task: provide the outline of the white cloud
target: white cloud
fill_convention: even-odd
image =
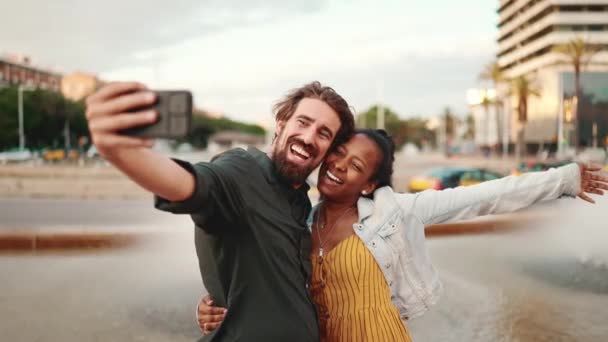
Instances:
[[[485,0],[462,0],[458,2],[382,1],[361,0],[347,1],[258,1],[234,0],[160,2],[121,2],[108,0],[104,3],[88,2],[74,7],[66,1],[59,1],[57,7],[46,12],[50,16],[62,17],[62,23],[53,23],[51,32],[43,32],[41,41],[16,44],[14,38],[8,46],[16,46],[19,52],[36,52],[33,57],[41,56],[50,61],[69,61],[65,69],[82,68],[101,72],[103,77],[110,79],[136,79],[156,87],[193,89],[198,106],[224,112],[235,118],[255,122],[269,118],[271,104],[289,89],[317,78],[335,88],[360,111],[377,101],[376,85],[380,79],[384,84],[383,101],[402,115],[437,113],[445,105],[451,105],[461,112],[465,110],[465,90],[475,83],[478,72],[494,53],[494,6]],[[16,6],[23,10],[35,8],[31,0]],[[31,39],[37,34],[31,30],[24,30]],[[67,16],[62,12],[72,12],[80,15]],[[35,20],[29,17],[25,24],[32,24]]]

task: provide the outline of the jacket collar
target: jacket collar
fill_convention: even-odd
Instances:
[[[358,212],[359,218],[359,222],[361,222],[373,214],[374,206],[374,202],[372,199],[365,197],[360,197],[357,203]]]
[[[357,202],[358,216],[358,221],[361,222],[373,214],[374,204],[374,200],[364,197],[360,197]],[[308,227],[309,231],[311,231],[316,211],[317,211],[322,203],[322,201],[313,207],[307,219],[306,223]]]

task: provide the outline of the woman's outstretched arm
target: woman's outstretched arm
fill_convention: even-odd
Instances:
[[[408,196],[407,205],[425,226],[459,220],[469,219],[479,216],[512,212],[542,201],[555,199],[563,195],[576,196],[589,202],[594,203],[589,194],[603,195],[603,190],[608,190],[608,178],[594,173],[601,168],[574,163],[559,168],[541,172],[530,173],[519,176],[511,176],[496,180],[482,183],[478,185],[437,191],[431,190]]]

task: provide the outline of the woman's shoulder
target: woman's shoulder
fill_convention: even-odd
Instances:
[[[387,186],[376,189],[374,192],[372,198],[369,199],[373,204],[374,207],[379,208],[383,208],[387,209],[398,204],[397,195],[392,187]]]
[[[376,189],[373,195],[373,201],[375,207],[393,207],[401,209],[411,206],[415,198],[416,194],[396,192],[391,186],[386,186]]]

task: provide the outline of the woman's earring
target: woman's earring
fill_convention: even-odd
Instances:
[[[367,195],[368,194],[367,191],[363,190],[362,193],[363,195]]]

